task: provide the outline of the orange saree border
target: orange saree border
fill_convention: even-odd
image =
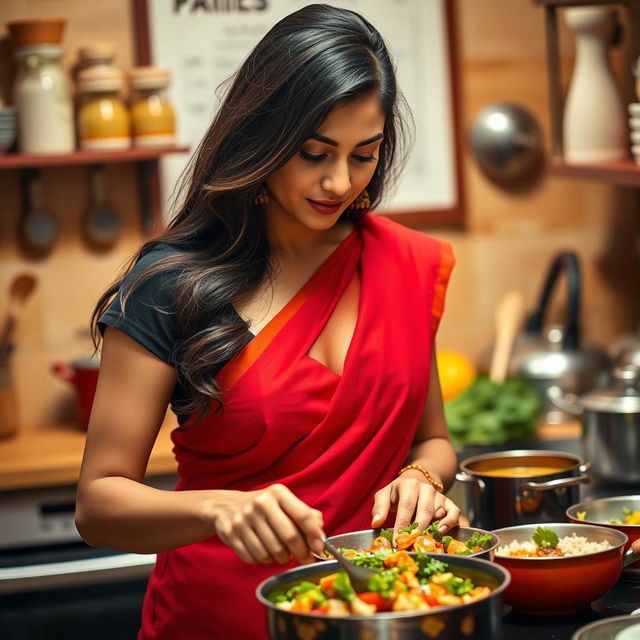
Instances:
[[[334,259],[351,245],[356,235],[357,229],[354,229],[326,259],[297,293],[291,299],[245,347],[238,355],[226,364],[218,374],[217,381],[223,393],[228,392],[258,359],[277,335],[287,324],[313,293],[317,282]]]
[[[432,303],[432,330],[435,335],[443,314],[446,291],[451,272],[455,264],[455,257],[451,245],[446,242],[440,241],[441,249],[441,256],[437,274],[434,293]]]

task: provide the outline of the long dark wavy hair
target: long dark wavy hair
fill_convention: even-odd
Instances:
[[[181,337],[172,355],[180,382],[186,387],[190,399],[183,411],[203,413],[211,401],[222,403],[221,392],[214,378],[215,365],[225,362],[241,350],[247,342],[249,325],[229,313],[235,302],[248,295],[273,274],[262,208],[252,203],[266,178],[293,157],[335,107],[371,91],[376,91],[386,117],[377,166],[367,189],[373,209],[379,203],[388,184],[393,180],[408,151],[406,105],[398,90],[393,63],[381,35],[368,21],[355,12],[315,3],[286,16],[265,35],[229,82],[228,89],[215,118],[183,174],[179,208],[163,234],[143,244],[97,303],[90,322],[96,350],[101,340],[97,322],[119,291],[123,313],[132,290],[140,283],[159,274],[175,273],[176,318]],[[160,243],[170,245],[173,251],[124,280],[137,260]],[[347,209],[342,218],[356,223],[359,214]]]

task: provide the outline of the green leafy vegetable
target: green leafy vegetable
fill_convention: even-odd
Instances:
[[[391,570],[385,570],[368,579],[368,586],[371,591],[378,593],[384,598],[391,598],[396,580],[398,579],[398,575],[397,571]]]
[[[436,541],[442,542],[443,537],[443,533],[439,531],[440,520],[435,520],[421,533],[425,534],[429,534],[433,536]]]
[[[473,550],[475,546],[479,546],[483,549],[487,549],[491,546],[492,542],[492,535],[487,533],[488,534],[483,534],[475,530],[470,537],[465,543],[468,549]]]
[[[540,398],[534,386],[528,381],[521,378],[508,378],[502,384],[495,383],[485,376],[479,376],[466,390],[445,404],[445,414],[452,440],[457,445],[465,444],[482,445],[501,444],[511,440],[521,439],[533,434],[536,429],[541,409]]]
[[[541,548],[552,548],[557,547],[559,540],[558,535],[550,528],[538,526],[533,536],[533,540],[536,545]]]
[[[315,599],[326,600],[326,598],[322,592],[318,587],[318,585],[308,581],[304,581],[292,587],[283,594],[278,595],[275,599],[275,602],[291,601],[296,599],[305,593],[313,591],[318,593],[313,594]]]
[[[356,554],[349,557],[349,561],[357,565],[367,567],[376,570],[381,570],[384,566],[384,559],[388,556],[395,552],[390,549],[381,549],[374,552],[365,551],[363,552],[356,552]],[[348,549],[340,548],[339,550],[343,553]]]
[[[350,602],[354,599],[356,595],[354,590],[348,578],[347,574],[343,572],[339,572],[333,585],[333,588],[346,600]]]
[[[470,578],[461,578],[454,575],[451,579],[441,585],[443,586],[454,595],[461,596],[469,592],[474,588],[474,584]]]
[[[393,545],[393,531],[392,529],[388,529],[382,528],[384,529],[380,529],[378,536],[381,537],[385,538],[387,540]]]
[[[428,582],[430,575],[445,573],[447,570],[447,565],[443,562],[432,557],[426,554],[418,553],[414,558],[414,560],[418,566],[419,569],[416,575],[421,584],[425,584]]]

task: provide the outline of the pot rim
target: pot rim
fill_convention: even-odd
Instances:
[[[312,568],[317,568],[319,575],[328,575],[340,569],[339,563],[335,560],[327,560],[309,565],[301,565],[274,575],[264,580],[256,587],[255,594],[258,600],[269,609],[280,613],[322,620],[337,620],[349,622],[404,619],[419,619],[425,616],[473,607],[485,602],[504,591],[509,585],[511,581],[511,575],[505,568],[493,562],[475,557],[461,556],[455,559],[464,559],[470,561],[473,565],[480,563],[479,569],[486,568],[489,575],[496,571],[502,576],[503,580],[491,593],[488,597],[473,602],[456,605],[442,606],[426,611],[382,612],[369,615],[353,615],[342,617],[337,617],[318,614],[295,612],[280,609],[263,594],[270,582],[274,582],[282,576],[288,573],[300,572],[305,579],[307,572],[312,572]],[[444,562],[444,558],[448,558],[447,564],[451,563],[452,556],[445,554],[424,554]]]
[[[568,518],[572,518],[578,522],[596,526],[613,527],[623,527],[636,528],[640,529],[640,524],[617,524],[599,521],[589,520],[588,517],[583,520],[578,519],[577,516],[569,512],[588,511],[596,503],[614,503],[619,502],[623,503],[630,500],[636,500],[640,502],[640,494],[637,495],[617,496],[608,497],[585,501],[572,505],[567,508],[565,512]]]
[[[607,626],[619,622],[623,622],[630,621],[629,626],[640,623],[640,614],[625,614],[627,615],[622,615],[610,617],[592,622],[576,630],[570,640],[583,640],[585,637],[585,633],[602,628],[606,630]],[[616,629],[617,631],[621,631],[623,629]],[[624,628],[628,628],[626,624]]]
[[[571,453],[553,450],[529,449],[519,449],[517,450],[498,451],[478,455],[467,458],[463,460],[459,463],[459,468],[471,475],[486,477],[492,479],[515,480],[529,480],[532,478],[542,478],[551,476],[571,470],[576,469],[585,464],[585,462],[580,456]],[[554,457],[572,461],[576,464],[570,467],[546,474],[538,474],[526,476],[497,476],[472,469],[468,466],[476,463],[494,459],[498,460],[503,459],[516,459],[526,457]]]
[[[457,525],[447,531],[445,535],[451,535],[451,532],[457,529],[460,530],[469,530],[474,532],[476,531],[485,534],[489,534],[492,536],[492,540],[496,540],[490,547],[479,552],[467,555],[464,557],[476,557],[482,554],[490,553],[492,551],[499,545],[499,538],[491,531],[477,527]],[[334,542],[336,538],[349,535],[349,536],[364,535],[373,535],[378,529],[371,528],[357,531],[351,531],[339,534],[336,534],[327,538],[329,542]],[[324,561],[332,559],[312,552],[313,556],[318,559]],[[431,555],[446,555],[450,557],[454,554],[428,554]]]
[[[604,535],[612,534],[623,538],[620,542],[613,544],[609,548],[577,555],[548,557],[513,557],[500,555],[494,552],[494,561],[502,561],[518,563],[520,562],[541,561],[553,561],[566,563],[584,558],[608,554],[622,550],[629,540],[628,536],[623,532],[616,529],[612,529],[598,525],[592,524],[578,524],[577,526],[590,530],[597,529],[602,531]],[[524,529],[532,530],[532,527],[543,526],[547,528],[569,527],[574,528],[577,523],[570,522],[566,523],[552,523],[530,524],[511,526],[492,530],[499,538],[501,532],[511,532]],[[501,544],[498,548],[505,545]]]

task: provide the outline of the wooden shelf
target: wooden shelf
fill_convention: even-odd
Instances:
[[[138,162],[155,160],[166,154],[188,152],[190,148],[182,146],[170,146],[166,147],[134,148],[121,151],[78,151],[68,154],[33,154],[11,153],[0,156],[0,169],[16,169],[38,167],[115,163]]]
[[[598,180],[624,186],[640,186],[640,166],[630,160],[595,164],[570,164],[562,162],[553,162],[548,165],[547,171],[549,175],[568,178]]]

